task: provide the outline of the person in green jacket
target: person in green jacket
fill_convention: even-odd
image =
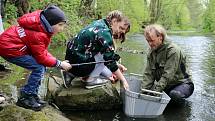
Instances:
[[[164,91],[170,96],[173,101],[183,100],[183,99],[188,97],[193,94],[194,89],[194,85],[191,79],[191,76],[188,71],[187,66],[186,57],[180,48],[176,45],[166,39],[166,31],[161,25],[153,24],[146,26],[146,27],[144,31],[144,36],[148,43],[151,48],[151,50],[148,55],[147,60],[147,65],[145,69],[144,76],[143,80],[141,85],[142,89],[147,89],[160,92]]]
[[[115,10],[109,13],[105,19],[96,20],[89,25],[84,28],[73,38],[69,42],[67,46],[66,54],[65,59],[69,61],[69,63],[74,64],[82,64],[82,65],[77,66],[73,66],[68,72],[62,71],[62,76],[64,81],[64,85],[66,88],[70,86],[71,82],[74,77],[85,77],[86,79],[85,83],[86,85],[85,87],[89,89],[105,84],[108,81],[100,78],[107,78],[113,81],[112,73],[120,80],[121,80],[124,87],[128,89],[127,81],[123,75],[122,72],[127,69],[122,65],[117,63],[120,58],[120,56],[115,53],[115,41],[119,41],[123,42],[125,39],[125,35],[130,29],[130,24],[128,18],[123,15],[121,11]],[[98,62],[96,64],[93,62]],[[84,63],[89,63],[87,64],[83,64]],[[107,61],[104,63],[102,62]]]

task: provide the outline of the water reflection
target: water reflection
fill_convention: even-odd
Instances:
[[[79,111],[65,112],[66,115],[67,113],[67,117],[73,121],[119,121],[120,119],[120,115],[121,113],[119,111],[115,110],[109,110],[107,111]]]
[[[125,52],[119,52],[121,57],[122,57],[122,62],[124,66],[125,64],[128,69],[128,73],[136,73],[141,74],[143,73],[146,62],[146,57],[149,47],[146,41],[145,42],[142,34],[137,34],[133,36],[129,38],[130,39],[126,41],[126,42],[121,45],[124,48],[128,48],[132,50],[138,50],[144,53],[142,54],[136,54]]]

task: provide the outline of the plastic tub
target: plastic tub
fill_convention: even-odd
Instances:
[[[127,80],[129,84],[129,90],[123,90],[121,94],[122,94],[123,100],[123,110],[126,115],[130,117],[139,118],[153,118],[158,116],[161,115],[169,102],[171,98],[164,92],[162,92],[162,93],[144,89],[142,91],[156,95],[157,96],[146,95],[148,94],[143,94],[139,93],[141,89],[141,84],[142,76],[140,75],[131,73],[127,76]]]

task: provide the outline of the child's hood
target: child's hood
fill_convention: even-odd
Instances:
[[[28,29],[41,32],[46,32],[40,20],[40,15],[42,11],[43,10],[38,10],[31,13],[27,14],[26,14],[21,17],[17,20],[19,25],[25,29]]]

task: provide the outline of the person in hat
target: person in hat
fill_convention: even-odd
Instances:
[[[15,64],[31,71],[32,71],[28,79],[27,84],[22,87],[20,91],[20,97],[18,98],[17,105],[26,108],[31,109],[36,111],[40,110],[45,106],[46,102],[41,100],[38,95],[38,89],[40,85],[47,67],[55,67],[60,68],[65,70],[69,70],[72,66],[66,61],[61,61],[52,56],[48,51],[48,46],[51,41],[51,37],[57,33],[62,31],[64,29],[66,22],[66,18],[64,13],[58,6],[52,5],[43,10],[37,10],[31,13],[26,14],[21,17],[17,20],[18,25],[14,25],[9,28],[3,32],[0,36],[0,56],[9,62]]]
[[[151,48],[151,50],[148,55],[147,60],[147,64],[145,69],[144,76],[142,83],[142,89],[147,89],[160,92],[164,91],[170,96],[172,100],[176,102],[180,102],[184,100],[184,98],[188,98],[193,93],[194,89],[194,85],[191,79],[191,76],[189,72],[185,54],[182,51],[177,45],[168,40],[167,41],[167,37],[166,30],[160,25],[157,24],[147,25],[144,31],[144,35],[148,43]]]
[[[66,88],[70,86],[71,82],[74,77],[83,77],[85,78],[84,82],[87,89],[89,89],[103,85],[108,81],[100,78],[105,78],[114,81],[112,74],[114,74],[117,79],[121,80],[122,83],[125,89],[129,88],[127,81],[122,73],[127,69],[125,67],[117,62],[121,57],[115,53],[115,44],[117,40],[122,43],[125,39],[125,35],[129,32],[130,28],[130,23],[127,17],[124,16],[121,11],[115,10],[109,13],[106,18],[94,21],[89,25],[85,27],[73,38],[69,42],[67,46],[66,54],[65,59],[68,60],[72,64],[80,64],[80,66],[75,66],[67,72],[61,71],[62,76],[64,81],[64,84]],[[87,63],[89,64],[82,64]]]

